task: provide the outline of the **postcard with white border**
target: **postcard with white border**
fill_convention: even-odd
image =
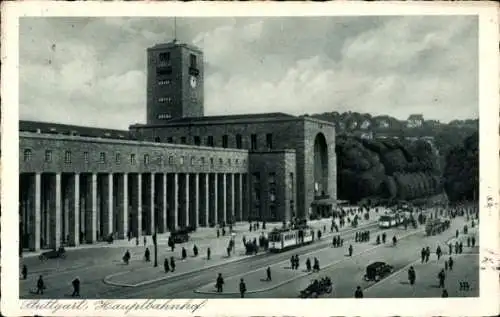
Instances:
[[[386,316],[390,315],[479,316],[499,314],[499,99],[498,12],[495,3],[468,2],[436,3],[190,3],[2,2],[2,59],[1,186],[3,214],[1,221],[1,312],[6,316]]]

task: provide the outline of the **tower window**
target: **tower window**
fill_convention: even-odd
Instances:
[[[242,147],[242,136],[239,134],[237,134],[236,137],[236,147],[237,149],[241,149]]]
[[[222,146],[223,148],[227,148],[228,146],[228,135],[223,135],[222,138]]]
[[[163,103],[168,103],[172,102],[172,98],[170,97],[160,97],[159,99],[158,97],[158,102]]]
[[[273,148],[272,136],[274,135],[270,134],[266,134],[266,142],[268,150],[272,150]]]
[[[52,151],[50,150],[46,150],[45,153],[45,161],[47,162],[51,162],[52,160]]]
[[[164,113],[160,114],[156,117],[160,120],[167,120],[171,118],[172,116],[169,114]]]
[[[158,83],[158,85],[162,86],[165,85],[169,85],[171,84],[171,80],[159,80]]]
[[[31,149],[25,149],[24,152],[24,160],[25,162],[30,161],[31,161],[32,153]]]
[[[82,153],[84,154],[84,161],[85,163],[89,163],[89,153],[87,152]]]
[[[197,68],[197,59],[196,55],[192,54],[190,54],[190,67],[193,68]]]
[[[103,164],[106,162],[106,157],[105,152],[100,152],[100,163]]]
[[[71,163],[71,151],[66,151],[65,154],[65,163],[67,164]]]
[[[255,134],[251,134],[251,150],[257,150],[257,135]]]
[[[136,163],[136,158],[135,154],[131,154],[130,157],[130,163],[131,165],[135,165]]]
[[[119,165],[121,162],[121,155],[120,153],[116,153],[115,156],[115,163]]]
[[[160,63],[169,63],[170,61],[171,56],[170,52],[163,52],[165,53],[160,53],[159,55],[159,59]]]
[[[144,156],[144,164],[147,165],[149,164],[149,156],[150,155],[146,154]]]

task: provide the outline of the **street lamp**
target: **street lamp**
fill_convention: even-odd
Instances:
[[[157,238],[156,229],[152,237],[153,241],[154,249],[154,267],[157,267],[158,265],[157,248]]]

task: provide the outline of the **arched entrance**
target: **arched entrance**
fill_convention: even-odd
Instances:
[[[328,147],[326,139],[323,133],[318,133],[315,138],[314,143],[314,165],[313,169],[314,173],[314,200],[312,208],[314,218],[328,217],[331,210],[331,204],[328,193],[328,182],[329,178],[328,167]]]

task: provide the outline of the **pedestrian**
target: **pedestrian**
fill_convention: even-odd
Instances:
[[[455,254],[456,254],[460,253],[458,252],[459,250],[459,246],[458,242],[459,241],[455,242]]]
[[[306,268],[309,273],[311,270],[311,262],[309,258],[307,258],[306,263]]]
[[[408,271],[408,279],[411,285],[414,285],[415,283],[416,278],[416,274],[414,269],[413,266],[411,266]]]
[[[342,248],[344,240],[344,239],[340,239],[340,245]],[[340,237],[339,236],[339,238],[340,238]]]
[[[426,249],[423,247],[421,250],[421,263],[424,263],[426,256]]]
[[[296,271],[298,269],[300,264],[299,261],[299,257],[297,253],[295,256],[294,262],[295,260],[295,267]]]
[[[210,260],[211,256],[211,250],[209,246],[207,249],[207,260]]]
[[[314,260],[313,271],[319,272],[320,270],[319,260],[315,257]]]
[[[243,278],[240,279],[239,289],[241,298],[244,298],[244,295],[246,291],[246,286]]]
[[[332,239],[332,245],[335,249],[336,245],[336,237],[335,235]]]
[[[175,270],[176,265],[175,260],[173,256],[171,256],[170,259],[170,263],[171,271],[174,272]]]
[[[146,262],[150,262],[150,252],[149,248],[146,248],[144,256],[144,258]]]
[[[386,240],[386,235],[385,231],[382,235],[382,243],[385,244]]]
[[[460,241],[459,246],[458,250],[459,248],[459,253],[462,254],[463,250],[463,243],[461,242]]]
[[[224,292],[223,291],[223,287],[224,281],[221,273],[219,273],[217,278],[216,281],[216,288],[218,293]]]
[[[451,271],[453,270],[453,266],[454,262],[451,256],[449,258],[448,264],[450,272]]]
[[[427,245],[426,250],[426,257],[425,261],[426,263],[429,262],[430,256],[430,249]]]
[[[168,239],[168,245],[170,246],[171,250],[171,252],[173,252],[175,248],[175,243],[172,237],[170,236]]]
[[[459,231],[457,228],[456,232],[455,237],[456,235],[457,240],[459,235]]]
[[[321,240],[322,233],[321,230],[318,230],[317,234],[318,238],[318,240]]]
[[[22,270],[22,276],[25,281],[27,279],[28,269],[27,271],[27,266],[25,265],[23,265]]]
[[[355,237],[355,242],[358,242],[359,234],[360,233],[356,232]]]
[[[165,258],[164,261],[164,269],[165,273],[168,273],[170,270],[168,258]]]
[[[218,228],[216,231],[217,238],[221,237],[220,236],[220,232]]]
[[[136,237],[135,241],[136,239],[136,246],[139,246],[139,237]]]
[[[37,281],[37,289],[36,294],[42,294],[43,296],[43,292],[46,287],[45,286],[44,281],[42,275],[40,275]]]
[[[358,298],[363,298],[363,291],[362,291],[360,286],[357,286],[354,296],[354,297],[360,299]]]
[[[441,258],[442,251],[439,245],[436,250],[436,254],[439,262],[440,256]]]
[[[124,255],[123,258],[124,263],[127,265],[129,264],[129,261],[131,257],[129,250],[127,250]]]
[[[78,277],[76,277],[72,282],[73,290],[72,297],[78,296],[79,298],[80,294],[80,281]]]
[[[181,252],[182,260],[185,260],[187,256],[187,252],[185,248],[183,246]]]
[[[471,243],[471,241],[470,237],[467,237],[467,247],[470,247]]]
[[[194,257],[197,257],[198,255],[198,249],[196,245],[194,245],[193,250]]]
[[[266,277],[267,275],[266,279],[267,281],[271,281],[272,280],[271,275],[271,270],[269,266],[268,266],[266,270]]]
[[[451,256],[452,252],[452,244],[450,243],[448,245],[449,249],[449,253]]]
[[[441,297],[443,298],[447,298],[448,297],[448,293],[446,289],[443,289]]]
[[[471,243],[472,247],[475,247],[476,240],[474,235],[473,237],[472,235],[471,239]]]
[[[444,285],[445,279],[445,273],[443,268],[439,273],[438,275],[439,283],[439,288],[443,288],[446,286]]]
[[[295,268],[295,257],[292,255],[290,259],[290,261],[291,269],[294,270]]]
[[[144,246],[145,247],[147,243],[147,239],[145,235],[143,238],[143,242]]]
[[[348,252],[349,252],[349,256],[351,257],[353,253],[353,249],[352,245],[349,245]]]

